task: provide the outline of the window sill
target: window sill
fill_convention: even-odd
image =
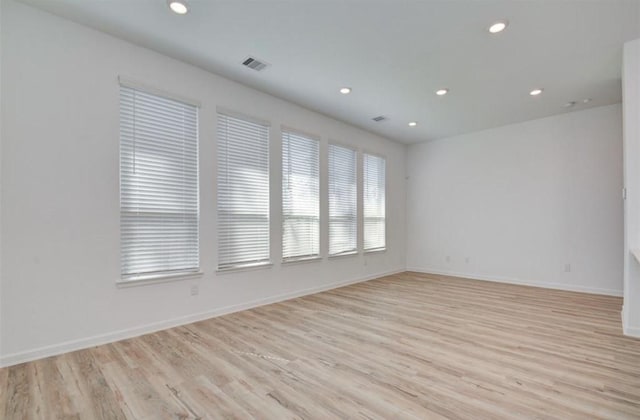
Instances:
[[[201,277],[204,273],[200,271],[194,271],[192,272],[184,272],[169,274],[162,274],[143,276],[136,277],[128,279],[121,279],[116,282],[116,286],[119,288],[125,288],[143,286],[147,285],[178,281],[191,279]]]
[[[311,257],[293,258],[291,259],[283,260],[281,264],[284,266],[291,265],[306,263],[309,263],[322,261],[322,257],[320,256],[315,256]]]
[[[267,268],[273,267],[273,262],[262,262],[258,263],[241,264],[217,269],[215,273],[223,274],[235,272],[252,271]]]
[[[351,257],[356,256],[360,253],[357,251],[350,251],[352,252],[347,252],[338,254],[330,255],[327,257],[330,259],[339,259],[345,257]]]
[[[381,253],[385,253],[387,251],[386,247],[384,248],[377,248],[368,250],[364,250],[364,253],[367,254]]]

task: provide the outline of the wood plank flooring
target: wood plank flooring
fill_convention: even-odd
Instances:
[[[619,298],[413,273],[405,273],[213,319],[131,339],[0,370],[0,417],[7,419],[193,419],[197,418],[326,419],[358,418],[373,419],[525,419],[530,418],[593,419],[640,419],[640,340],[622,336]]]

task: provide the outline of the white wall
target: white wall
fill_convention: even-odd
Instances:
[[[405,269],[405,190],[404,169],[405,147],[169,58],[10,0],[5,0],[2,16],[2,73],[4,162],[1,175],[3,192],[2,237],[3,241],[2,292],[2,362],[7,364],[90,345],[265,302]],[[273,212],[272,244],[273,268],[216,275],[215,131],[216,105],[272,121],[272,202],[280,204],[279,128],[282,124],[322,136],[322,151],[326,151],[328,138],[386,155],[388,164],[388,251],[372,255],[331,259],[316,263],[280,266],[280,212]],[[200,101],[201,265],[204,275],[201,279],[125,288],[115,286],[120,274],[119,254],[118,119],[118,74]],[[199,284],[200,296],[190,297],[190,285]],[[321,215],[326,222],[328,210],[325,202]],[[326,172],[322,173],[322,186],[326,193]],[[326,251],[326,229],[321,238]]]
[[[618,295],[622,294],[622,252],[623,234],[621,105],[613,105],[521,123],[413,146],[408,148],[407,223],[407,269],[566,289]],[[570,272],[565,272],[565,264],[570,264]]]
[[[640,337],[640,262],[632,255],[631,250],[640,251],[640,39],[625,44],[624,51],[623,76],[624,140],[624,180],[627,196],[625,203],[624,286],[624,298],[623,321],[625,333]],[[636,252],[639,257],[640,252]]]
[[[3,329],[2,308],[2,236],[3,238],[2,231],[2,134],[3,130],[2,117],[2,43],[3,37],[0,36],[0,358],[2,354],[2,333]],[[0,0],[0,35],[2,34],[2,13],[4,0]],[[1,365],[1,359],[0,361],[0,367]]]

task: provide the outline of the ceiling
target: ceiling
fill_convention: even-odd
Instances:
[[[27,3],[152,49],[400,142],[411,143],[441,138],[571,111],[620,102],[622,46],[625,41],[640,37],[640,0],[295,0],[189,0],[190,12],[182,17],[170,12],[164,0],[22,0]],[[271,64],[265,71],[257,72],[242,66],[241,62],[250,54]],[[508,19],[509,25],[504,32],[494,35],[488,34],[487,27],[498,19]],[[538,87],[545,88],[541,95],[532,98],[528,91]],[[434,92],[443,86],[451,90],[446,96],[437,96]],[[343,85],[354,89],[348,96],[338,93]],[[381,115],[388,117],[384,122],[373,122],[372,118]],[[576,105],[567,109],[562,105],[575,100]],[[417,127],[408,127],[408,121],[418,121]]]

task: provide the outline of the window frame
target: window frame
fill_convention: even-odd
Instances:
[[[362,151],[361,165],[362,169],[362,185],[361,189],[362,203],[362,249],[365,254],[369,254],[386,252],[388,248],[388,225],[387,221],[388,205],[387,195],[388,187],[388,170],[387,172],[388,164],[388,157],[384,154],[366,149]],[[383,247],[371,248],[366,248],[365,232],[365,225],[366,219],[364,207],[365,207],[365,196],[364,198],[365,190],[365,154],[383,159],[385,163],[385,175],[384,179],[385,197],[384,207],[385,209],[385,215],[384,219],[385,225],[384,233],[385,237],[385,243]]]
[[[327,222],[326,226],[327,236],[327,255],[329,259],[333,259],[354,256],[360,255],[360,234],[361,230],[360,223],[360,210],[361,180],[360,171],[361,163],[361,153],[358,147],[347,143],[330,139],[327,145],[326,154],[327,193]],[[332,146],[340,147],[351,150],[355,156],[355,185],[356,189],[355,196],[355,223],[356,227],[355,238],[355,245],[354,249],[337,253],[331,253],[331,215],[330,194],[331,196],[330,185],[331,172],[330,165],[330,155]]]
[[[322,224],[323,220],[322,215],[321,185],[322,181],[322,142],[321,137],[301,130],[282,125],[280,128],[280,155],[281,159],[280,164],[281,171],[280,172],[281,180],[280,184],[281,188],[281,206],[280,210],[281,224],[281,259],[283,264],[288,264],[298,262],[309,262],[321,260],[322,258],[321,238],[322,234]],[[317,205],[318,237],[317,248],[318,252],[314,254],[302,255],[287,257],[284,256],[285,219],[284,202],[285,197],[284,188],[285,171],[284,162],[284,139],[285,133],[287,133],[317,142]]]
[[[118,125],[119,129],[118,140],[118,173],[119,217],[120,276],[116,281],[117,287],[125,287],[197,277],[203,274],[201,270],[200,239],[200,119],[201,103],[198,101],[160,89],[154,87],[123,76],[118,76]],[[123,263],[124,253],[123,244],[123,213],[132,213],[123,209],[123,138],[121,132],[123,127],[122,112],[122,88],[141,92],[143,94],[152,96],[162,99],[180,103],[195,108],[195,169],[196,211],[195,215],[196,221],[196,253],[195,258],[198,263],[194,267],[171,270],[161,270],[132,273],[125,273]],[[160,214],[173,214],[176,212],[166,212]]]
[[[272,189],[271,184],[273,179],[272,168],[272,125],[269,120],[255,117],[218,106],[216,110],[215,141],[215,186],[216,192],[215,199],[216,229],[216,273],[222,273],[240,271],[250,271],[265,268],[269,268],[273,266],[273,258],[271,242],[272,237],[273,211]],[[219,183],[220,167],[219,163],[220,156],[219,152],[220,142],[219,131],[220,115],[230,118],[237,119],[253,124],[263,126],[267,132],[267,143],[266,147],[267,153],[266,159],[267,163],[266,167],[268,192],[267,215],[268,236],[267,241],[268,247],[267,258],[263,260],[240,262],[236,262],[220,265],[221,248],[220,221],[220,199]]]

